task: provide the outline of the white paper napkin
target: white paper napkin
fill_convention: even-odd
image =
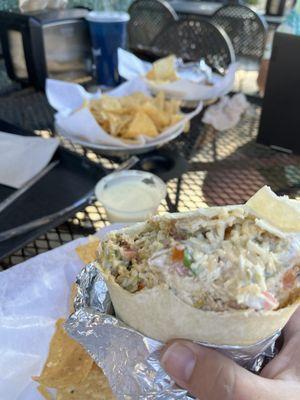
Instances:
[[[201,102],[193,112],[185,114],[182,120],[167,129],[155,138],[149,138],[145,136],[141,136],[137,139],[136,144],[126,143],[122,140],[112,136],[105,131],[98,123],[90,111],[87,107],[81,107],[85,101],[90,99],[91,95],[77,84],[47,79],[46,90],[47,97],[52,107],[58,111],[55,115],[55,121],[57,128],[61,134],[72,140],[90,143],[97,145],[108,145],[127,148],[135,148],[138,146],[142,146],[146,143],[151,143],[156,144],[165,139],[169,136],[173,138],[174,132],[182,132],[187,121],[200,112],[203,106]],[[122,96],[129,95],[138,91],[150,96],[150,91],[145,81],[141,78],[136,78],[122,84],[115,89],[109,92],[109,96]],[[102,94],[99,92],[92,97],[100,98]]]
[[[28,137],[2,132],[0,132],[0,183],[17,189],[21,187],[29,180],[37,174],[49,163],[59,144],[59,139],[45,139],[37,137]]]
[[[180,79],[171,83],[158,84],[153,81],[148,80],[144,77],[146,73],[152,68],[152,64],[147,62],[143,61],[131,53],[123,49],[119,48],[118,51],[118,66],[119,74],[124,78],[128,80],[134,79],[138,77],[143,77],[143,78],[153,93],[163,90],[170,97],[178,98],[187,101],[200,101],[209,100],[220,97],[228,93],[232,90],[238,64],[234,63],[230,65],[226,74],[224,77],[217,74],[212,74],[213,86],[209,86],[204,83],[205,78],[204,74],[197,71],[193,67],[189,68],[181,69],[178,72]]]
[[[96,93],[92,94],[87,92],[81,85],[63,81],[51,79],[46,79],[46,93],[49,104],[56,110],[62,111],[67,115],[83,106],[84,100],[88,100],[94,98],[99,98],[101,94],[100,88]]]
[[[131,80],[144,75],[149,71],[150,71],[152,67],[152,63],[147,62],[141,60],[133,54],[121,48],[118,48],[118,71],[120,76],[127,80]]]
[[[244,94],[240,93],[230,98],[226,96],[220,99],[218,103],[209,107],[206,111],[204,115],[202,120],[204,123],[212,125],[216,130],[222,131],[233,128],[239,122],[242,115],[247,109],[249,105]]]

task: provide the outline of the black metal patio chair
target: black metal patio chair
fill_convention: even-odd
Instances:
[[[225,5],[216,11],[212,17],[213,22],[224,29],[231,41],[238,61],[244,66],[254,66],[254,68],[244,68],[247,69],[256,69],[258,66],[263,55],[266,41],[267,31],[267,26],[264,20],[250,8],[243,5]]]
[[[147,51],[154,38],[167,26],[177,20],[179,19],[176,13],[169,3],[163,0],[135,0],[130,6],[128,11],[130,15],[130,20],[128,24],[128,46],[131,51],[136,52]]]
[[[234,51],[231,43],[225,31],[207,20],[201,18],[196,16],[190,16],[175,22],[163,30],[152,42],[152,47],[154,52],[161,55],[174,54],[178,57],[180,57],[185,61],[199,61],[202,57],[211,66],[220,71],[226,69],[231,62],[235,61]]]

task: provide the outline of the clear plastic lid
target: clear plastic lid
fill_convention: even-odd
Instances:
[[[128,13],[124,12],[110,11],[92,11],[86,16],[86,20],[94,22],[102,22],[106,23],[119,22],[125,22],[129,21],[130,17]]]

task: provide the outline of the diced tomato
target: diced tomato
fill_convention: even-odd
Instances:
[[[264,310],[270,310],[276,308],[279,304],[277,300],[270,292],[266,291],[265,290],[262,294],[264,298],[263,306]]]
[[[182,262],[184,257],[184,250],[183,246],[177,246],[173,248],[172,253],[172,261],[175,262]]]
[[[145,284],[143,282],[139,282],[138,285],[138,291],[139,291],[145,288]]]
[[[285,272],[285,273],[282,280],[283,286],[285,289],[289,289],[294,287],[296,281],[298,270],[298,266],[297,268],[293,268]]]
[[[123,255],[127,260],[131,260],[137,256],[137,252],[136,250],[128,249],[123,249]]]

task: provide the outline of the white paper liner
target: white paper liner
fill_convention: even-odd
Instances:
[[[56,320],[69,315],[69,302],[71,285],[75,280],[77,275],[84,266],[76,253],[75,248],[87,242],[88,238],[80,238],[57,248],[39,255],[0,273],[0,301],[1,305],[0,312],[0,400],[44,400],[37,390],[38,384],[32,380],[32,376],[38,376],[41,372],[47,357],[50,341],[55,329]],[[101,238],[110,230],[125,226],[120,224],[115,224],[104,228],[96,234]]]

